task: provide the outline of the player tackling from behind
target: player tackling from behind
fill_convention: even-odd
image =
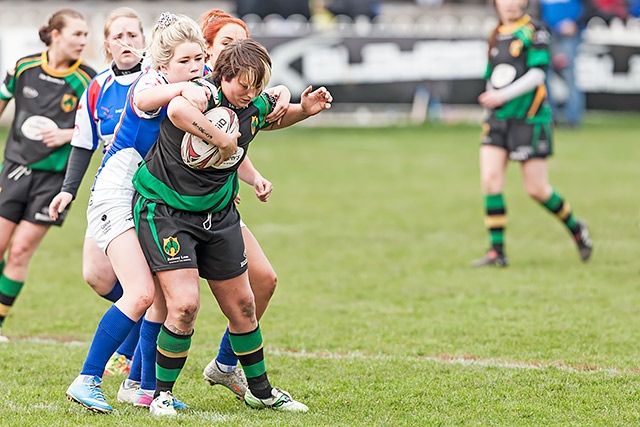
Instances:
[[[271,385],[266,372],[261,331],[257,321],[254,296],[249,283],[245,250],[240,224],[240,217],[233,200],[238,190],[237,169],[246,155],[249,145],[259,130],[287,127],[329,108],[333,99],[324,87],[312,92],[310,86],[302,93],[300,104],[291,104],[281,122],[269,124],[264,120],[275,104],[275,98],[263,92],[271,76],[271,60],[263,46],[249,38],[229,44],[221,53],[215,65],[211,78],[213,89],[208,109],[222,105],[235,111],[239,119],[241,135],[238,139],[238,151],[230,160],[205,169],[192,169],[183,163],[180,151],[183,137],[187,131],[216,145],[215,138],[199,130],[207,120],[203,113],[179,96],[169,103],[166,120],[162,122],[158,139],[134,177],[134,218],[140,242],[151,269],[156,274],[166,301],[168,313],[157,340],[157,385],[151,411],[156,416],[174,416],[172,389],[187,358],[199,306],[199,277],[206,279],[221,309],[227,318],[231,345],[238,356],[249,384],[243,400],[251,407],[296,412],[308,411],[307,406],[294,400],[289,394]]]
[[[552,153],[552,115],[546,100],[545,71],[550,61],[548,31],[524,12],[528,0],[494,0],[500,22],[491,35],[489,42],[489,61],[486,72],[487,90],[478,97],[479,103],[490,110],[490,116],[483,126],[482,143],[480,150],[480,171],[486,211],[485,224],[489,232],[490,248],[485,256],[473,262],[472,266],[491,266],[504,267],[508,265],[504,244],[504,230],[507,222],[506,209],[503,193],[507,163],[511,160],[520,162],[524,185],[528,195],[557,217],[566,227],[573,237],[581,259],[586,262],[592,254],[592,243],[586,223],[576,219],[568,202],[549,184],[547,159]]]

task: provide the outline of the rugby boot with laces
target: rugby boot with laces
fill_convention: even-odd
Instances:
[[[247,389],[247,381],[243,370],[238,366],[231,372],[227,373],[220,370],[215,359],[213,359],[205,368],[203,372],[204,380],[213,386],[217,384],[225,387],[234,393],[239,400],[243,400]]]
[[[99,376],[83,375],[79,375],[69,387],[66,392],[67,399],[80,404],[91,411],[101,413],[109,413],[113,411],[113,408],[107,403],[101,388],[101,380]]]
[[[261,399],[254,396],[248,388],[244,398],[246,405],[255,409],[262,409],[266,408],[278,411],[289,412],[308,412],[308,407],[304,404],[294,400],[289,393],[280,389],[274,387],[271,392],[272,396],[268,398]]]

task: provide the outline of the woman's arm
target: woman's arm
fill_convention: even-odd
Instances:
[[[541,84],[543,84],[545,79],[545,73],[543,69],[539,68],[532,68],[521,77],[503,88],[499,89],[489,89],[478,97],[479,103],[485,107],[490,108],[496,108],[517,97],[533,90]]]
[[[228,134],[219,129],[204,116],[201,110],[195,107],[183,96],[179,96],[170,101],[168,106],[167,115],[174,125],[184,131],[190,133],[219,148],[220,160],[215,164],[218,165],[231,157],[237,151],[237,139],[241,134],[238,132]]]
[[[133,100],[135,107],[142,111],[148,112],[155,111],[166,105],[174,98],[181,96],[188,100],[196,107],[202,110],[206,107],[209,93],[207,89],[202,86],[194,84],[193,82],[180,82],[147,87],[135,92]]]
[[[260,201],[265,202],[267,201],[273,189],[272,183],[263,177],[257,169],[253,165],[248,156],[245,157],[238,169],[238,176],[240,180],[254,187],[254,191],[256,196]]]
[[[331,107],[331,103],[333,99],[330,93],[325,87],[321,87],[312,92],[312,87],[310,86],[305,89],[301,95],[301,100],[299,104],[291,104],[282,119],[279,123],[273,123],[263,130],[272,130],[284,128],[290,126]]]

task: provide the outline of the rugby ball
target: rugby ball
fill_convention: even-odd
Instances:
[[[202,169],[213,166],[220,158],[217,146],[207,142],[197,136],[187,132],[184,136],[181,145],[181,156],[184,163],[188,166],[194,169]],[[224,107],[217,107],[208,111],[203,115],[219,129],[226,133],[234,133],[238,131],[239,127],[238,117],[235,112],[228,108]]]
[[[41,131],[47,128],[53,127],[57,127],[56,123],[51,119],[44,116],[35,115],[27,118],[23,123],[20,129],[25,137],[31,140],[37,141],[41,141],[43,138],[41,134]]]

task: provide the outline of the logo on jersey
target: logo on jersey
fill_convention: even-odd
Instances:
[[[174,257],[175,256],[179,253],[180,249],[180,245],[176,237],[171,236],[171,237],[163,239],[163,249],[166,254],[170,257]]]
[[[252,116],[251,119],[251,134],[254,135],[255,135],[259,122],[257,116]]]
[[[29,99],[33,99],[37,97],[38,96],[38,92],[34,87],[30,86],[25,86],[22,91],[24,98]]]
[[[61,104],[61,108],[65,113],[69,113],[73,111],[76,107],[77,106],[78,98],[75,96],[71,94],[66,94],[62,96]]]
[[[511,56],[515,58],[519,56],[520,56],[521,53],[523,49],[523,43],[521,40],[517,39],[517,40],[512,41],[509,47],[509,52]]]

